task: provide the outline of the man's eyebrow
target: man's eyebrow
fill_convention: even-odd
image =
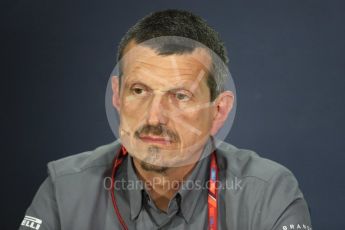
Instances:
[[[166,90],[163,91],[166,92],[175,92],[181,90],[187,91],[193,94],[194,92],[190,90],[190,87],[181,85],[177,85],[179,86],[176,86],[172,88],[170,88]],[[148,86],[148,85],[144,83],[139,80],[134,80],[132,81],[128,81],[125,85],[128,87],[130,87],[136,84],[137,84],[141,85],[150,90],[152,90],[152,88]]]
[[[183,90],[189,92],[193,94],[193,92],[189,90],[189,87],[175,87],[166,91],[175,92],[176,92],[180,90]]]
[[[131,81],[131,80],[127,82],[126,83],[125,85],[129,87],[134,85],[137,84],[141,85],[149,89],[151,89],[148,85],[144,83],[139,80],[135,80]]]

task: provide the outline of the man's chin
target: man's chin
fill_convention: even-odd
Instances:
[[[170,168],[166,166],[159,166],[152,164],[149,163],[145,161],[140,161],[140,165],[143,170],[144,168],[144,170],[149,172],[164,173]]]

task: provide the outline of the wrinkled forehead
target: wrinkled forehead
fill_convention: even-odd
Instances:
[[[120,60],[121,64],[122,73],[124,76],[129,75],[134,72],[142,70],[152,72],[152,74],[177,75],[181,76],[192,75],[198,75],[200,71],[209,72],[211,68],[212,60],[211,56],[207,50],[201,47],[196,47],[191,51],[172,53],[160,53],[157,50],[146,45],[136,44],[133,40],[125,47],[123,58]]]

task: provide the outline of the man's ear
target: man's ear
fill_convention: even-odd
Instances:
[[[119,89],[120,91],[119,86],[119,77],[117,76],[112,76],[111,83],[112,81],[112,89],[113,93],[112,98],[112,102],[113,106],[117,109],[118,112],[120,112],[120,96]]]
[[[229,114],[233,107],[234,99],[234,95],[232,91],[224,91],[215,99],[214,104],[214,112],[213,121],[210,133],[213,137],[215,135],[224,124]]]

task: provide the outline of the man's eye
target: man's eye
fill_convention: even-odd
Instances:
[[[176,93],[175,96],[177,100],[182,101],[186,101],[190,99],[190,96],[186,94],[182,93]]]
[[[144,89],[136,87],[134,88],[132,88],[132,92],[137,95],[142,95],[144,93]]]

